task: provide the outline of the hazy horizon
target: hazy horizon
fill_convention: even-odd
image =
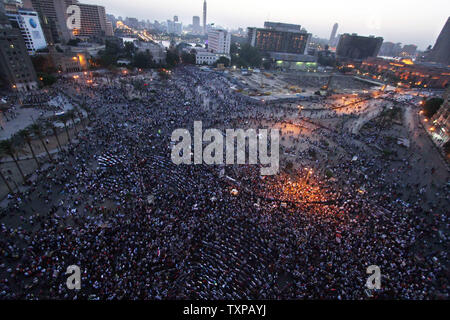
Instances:
[[[262,27],[266,20],[299,24],[315,36],[328,39],[331,33],[333,24],[337,22],[339,26],[338,33],[357,33],[361,35],[371,35],[384,37],[384,41],[399,42],[403,44],[415,44],[423,51],[429,45],[434,44],[450,13],[450,1],[444,0],[430,0],[425,5],[418,1],[394,1],[380,0],[376,2],[352,0],[343,1],[323,0],[320,7],[316,2],[296,2],[285,0],[272,1],[258,0],[248,0],[244,1],[232,0],[223,1],[215,0],[208,0],[208,22],[228,28],[245,28],[251,26]],[[203,0],[167,0],[163,2],[148,2],[148,0],[80,0],[81,3],[96,4],[104,6],[108,14],[125,17],[134,17],[140,20],[165,21],[177,15],[184,25],[191,24],[193,15],[202,17]]]

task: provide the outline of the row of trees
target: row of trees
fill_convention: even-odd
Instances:
[[[117,61],[121,59],[126,59],[131,61],[131,67],[143,69],[164,67],[167,68],[173,68],[180,62],[180,58],[176,50],[167,50],[166,65],[162,65],[155,63],[152,55],[149,50],[138,52],[133,43],[129,42],[125,43],[124,47],[120,47],[117,43],[106,41],[105,50],[99,52],[98,57],[94,61],[97,66],[104,68],[110,68],[117,65]]]
[[[424,114],[427,118],[432,118],[437,112],[440,108],[444,101],[442,98],[431,98],[427,100],[425,100],[423,108]]]
[[[54,136],[60,151],[62,147],[57,127],[53,124],[55,119],[51,119],[48,121],[34,124],[18,132],[13,137],[0,141],[0,158],[7,156],[9,156],[15,164],[20,175],[23,183],[27,183],[27,178],[22,168],[19,163],[19,152],[25,148],[30,150],[33,159],[39,169],[41,168],[41,164],[33,147],[33,140],[37,140],[43,147],[50,162],[54,160],[49,149],[48,148],[45,139],[48,133]],[[67,139],[71,144],[72,140],[69,131],[70,122],[72,123],[76,136],[78,134],[76,126],[76,119],[79,118],[84,130],[87,126],[86,122],[92,120],[92,112],[85,103],[80,106],[81,110],[78,107],[68,111],[57,119],[62,122],[67,136]],[[7,187],[9,192],[13,194],[13,190],[0,169],[0,176]],[[82,110],[86,112],[87,117],[83,116]]]
[[[231,60],[231,64],[240,68],[245,68],[252,67],[257,68],[261,67],[263,60],[263,56],[260,51],[256,48],[251,46],[250,44],[246,44],[240,45],[233,43],[230,48]]]

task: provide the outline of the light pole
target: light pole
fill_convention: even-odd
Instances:
[[[306,168],[304,169],[308,171],[307,172],[306,183],[304,184],[309,184],[309,179],[311,174],[313,174],[313,169]]]

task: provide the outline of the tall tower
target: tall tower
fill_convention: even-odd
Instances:
[[[333,27],[329,42],[331,44],[333,41],[335,39],[338,27],[338,23],[335,23]]]
[[[207,4],[206,0],[204,0],[203,9],[203,33],[206,34],[207,34]]]

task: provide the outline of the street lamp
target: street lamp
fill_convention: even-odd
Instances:
[[[311,174],[313,174],[313,169],[305,168],[305,170],[307,170],[306,184],[308,184],[309,179]]]

